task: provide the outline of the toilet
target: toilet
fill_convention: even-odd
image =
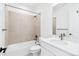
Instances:
[[[35,45],[30,48],[30,53],[34,56],[38,56],[38,55],[41,51],[41,47],[39,45]]]

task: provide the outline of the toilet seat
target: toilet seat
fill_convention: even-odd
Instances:
[[[36,46],[33,46],[29,49],[32,50],[39,50],[40,48],[40,46],[38,45],[34,45]]]
[[[41,47],[38,45],[34,45],[36,46],[32,46],[30,49],[30,53],[35,53],[41,50]]]

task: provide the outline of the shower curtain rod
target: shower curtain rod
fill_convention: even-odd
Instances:
[[[34,13],[40,15],[40,13],[35,12],[28,10],[27,10],[17,7],[5,4],[5,6],[13,7],[14,8],[26,11]]]

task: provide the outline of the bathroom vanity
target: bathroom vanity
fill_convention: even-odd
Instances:
[[[54,40],[54,38],[40,38],[40,43],[42,48],[41,53],[41,55],[46,56],[78,56],[79,54],[79,50],[78,52],[79,46],[77,43],[75,43],[70,41],[64,40]]]

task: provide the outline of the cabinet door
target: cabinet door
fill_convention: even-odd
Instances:
[[[50,53],[52,52],[48,49],[50,49],[46,43],[42,41],[40,41],[41,47],[41,56],[54,56],[56,55],[52,53],[54,52]]]
[[[56,56],[48,50],[46,50],[46,49],[42,47],[41,50],[41,56]]]
[[[54,56],[70,56],[70,54],[60,49],[53,47],[50,48],[52,49],[54,54],[56,55]]]

